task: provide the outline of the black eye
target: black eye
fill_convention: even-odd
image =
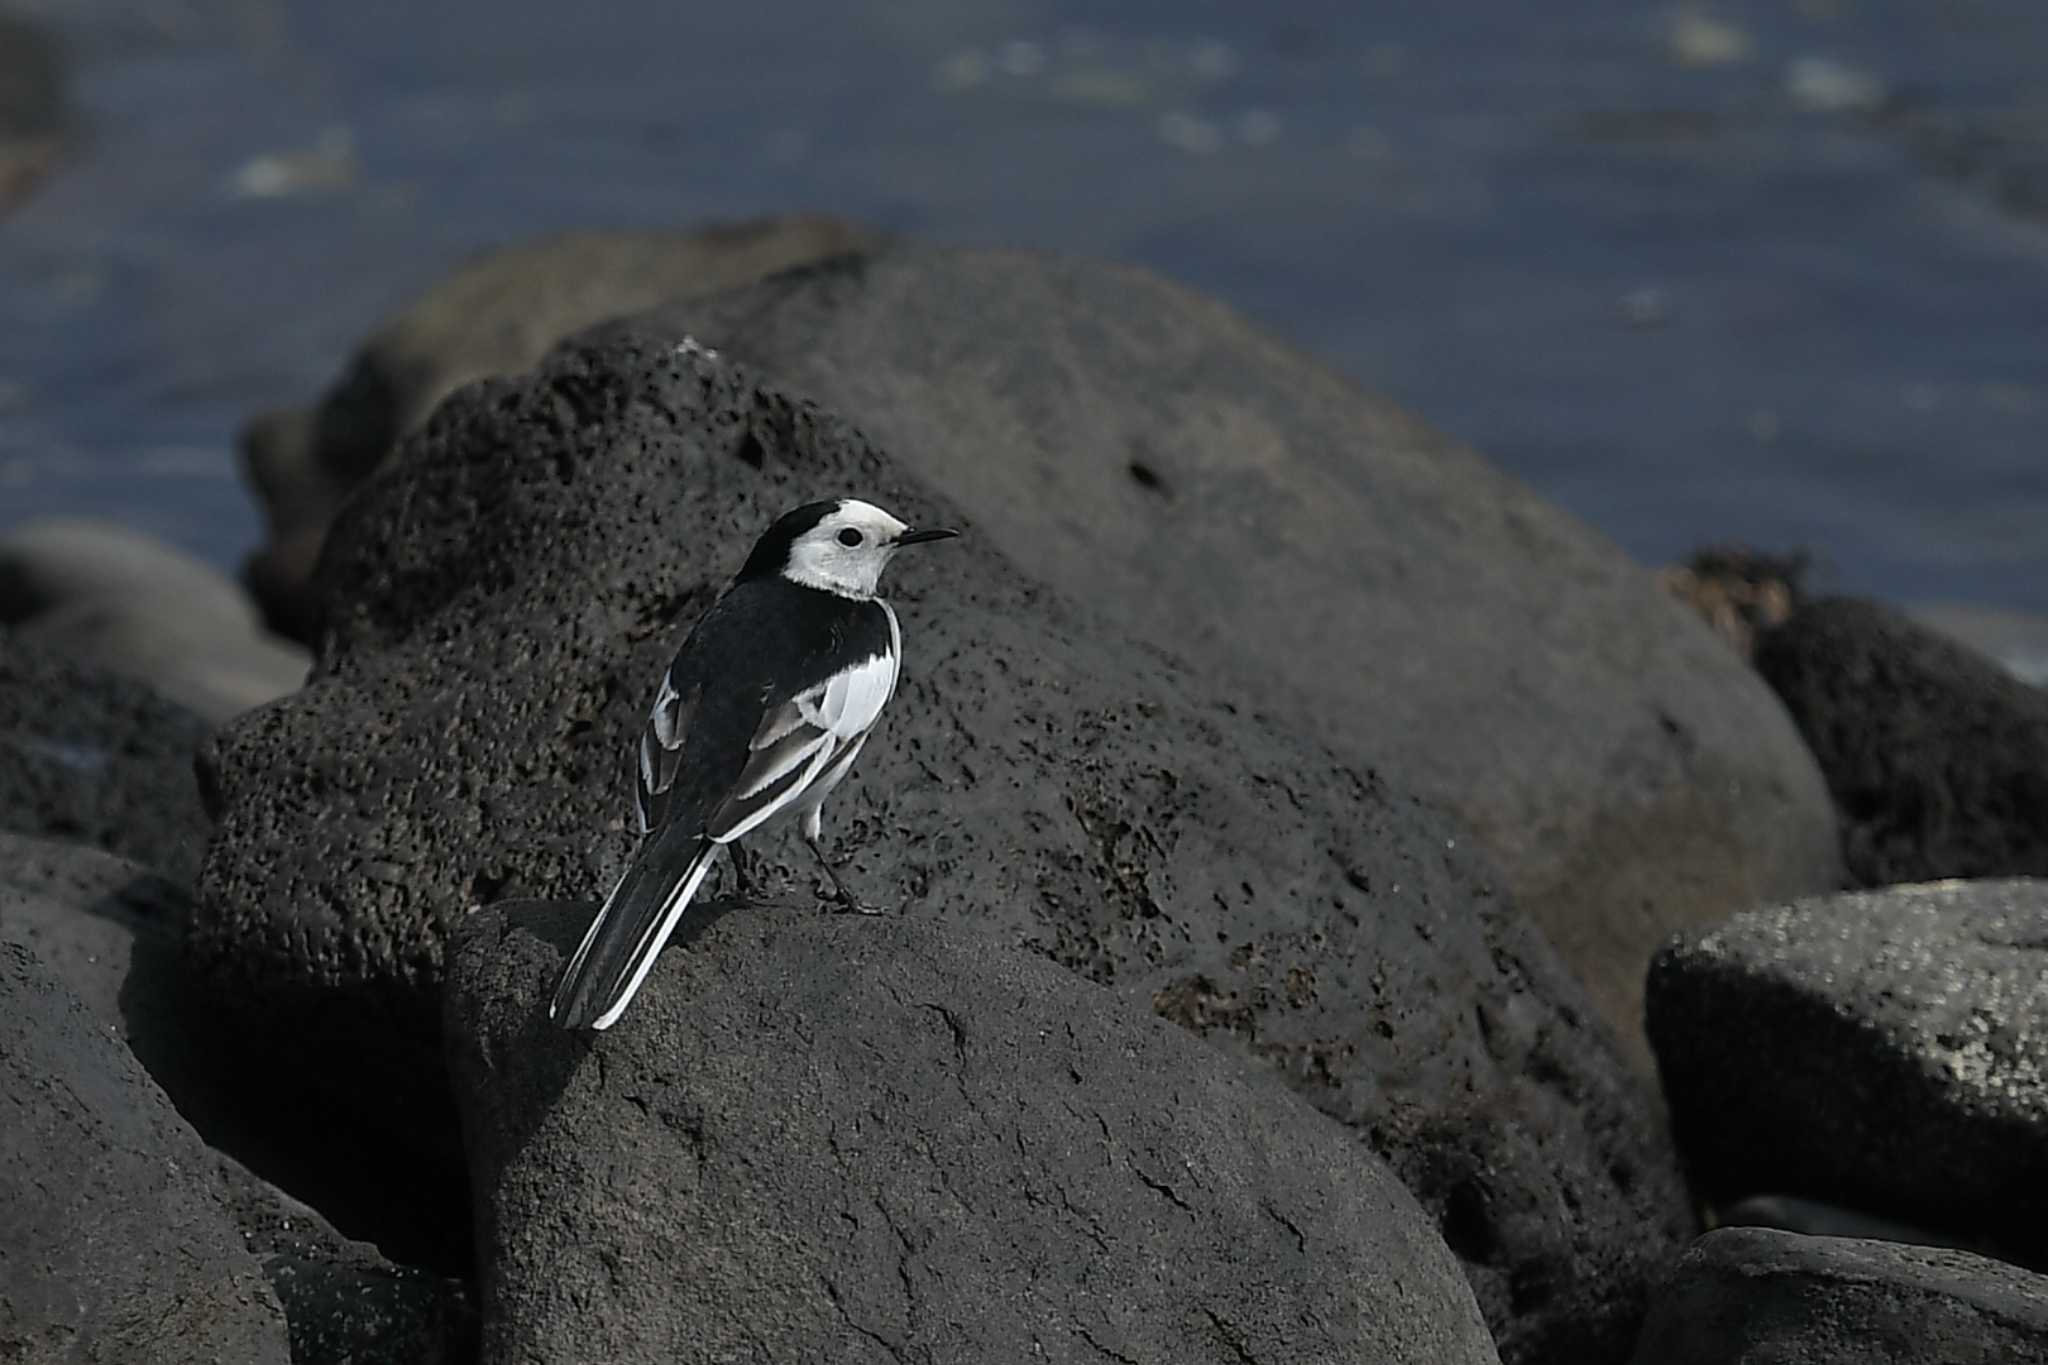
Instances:
[[[842,545],[849,547],[857,547],[862,544],[864,538],[861,531],[851,528],[840,530],[837,538]]]

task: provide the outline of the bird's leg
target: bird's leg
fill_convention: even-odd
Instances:
[[[752,856],[745,851],[738,842],[734,842],[726,847],[733,875],[735,897],[741,900],[751,900],[753,880],[752,869]]]
[[[821,841],[822,830],[820,814],[815,809],[805,815],[801,823],[801,830],[803,838],[834,887],[841,909],[846,912],[871,915],[884,913],[877,908],[864,904],[847,887],[825,854]]]

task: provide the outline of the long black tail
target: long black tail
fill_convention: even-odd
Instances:
[[[699,835],[683,835],[672,824],[649,837],[598,913],[565,970],[550,1006],[550,1017],[563,1027],[604,1030],[617,1020],[633,998],[716,859],[721,845]]]

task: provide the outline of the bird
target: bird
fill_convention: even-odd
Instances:
[[[784,513],[761,535],[729,587],[694,625],[662,677],[637,746],[635,805],[641,841],[565,968],[550,1004],[549,1017],[563,1028],[609,1029],[624,1013],[721,852],[730,848],[740,872],[738,840],[794,817],[845,908],[860,909],[821,848],[823,801],[855,762],[898,683],[903,639],[895,610],[877,594],[882,573],[899,549],[956,537],[956,529],[913,529],[872,503],[849,497],[810,503]]]

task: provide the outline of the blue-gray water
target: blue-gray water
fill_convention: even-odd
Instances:
[[[232,467],[231,435],[248,412],[313,397],[370,325],[470,251],[564,227],[665,224],[793,209],[825,209],[938,239],[1054,248],[1137,261],[1211,292],[1476,445],[1653,564],[1720,538],[1816,550],[1835,588],[2048,609],[2048,5],[2039,0],[1759,0],[1691,7],[1566,0],[1405,5],[933,0],[860,6],[793,0],[714,5],[628,0],[589,7],[525,0],[328,4],[307,0],[10,0],[69,42],[85,137],[71,164],[0,228],[0,524],[55,512],[111,515],[232,563],[258,531]]]

